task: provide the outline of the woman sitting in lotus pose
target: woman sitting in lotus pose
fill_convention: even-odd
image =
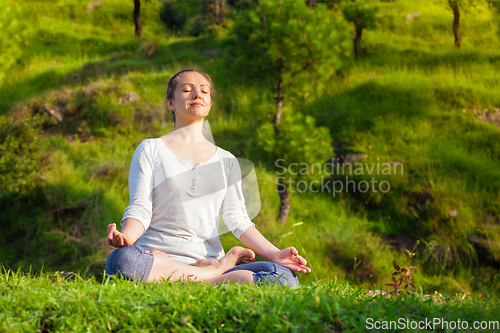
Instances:
[[[306,266],[307,262],[293,246],[280,251],[258,231],[248,215],[241,190],[241,173],[237,159],[229,152],[215,145],[205,138],[202,132],[204,118],[208,115],[212,104],[212,81],[207,74],[194,70],[184,70],[174,75],[169,81],[167,91],[167,103],[174,116],[175,125],[173,131],[159,138],[143,140],[137,148],[132,159],[129,175],[129,187],[130,201],[121,222],[122,229],[118,231],[114,223],[108,226],[108,241],[110,245],[118,248],[109,255],[106,264],[106,274],[111,275],[121,275],[132,280],[139,280],[147,283],[186,279],[202,281],[206,283],[219,284],[229,281],[252,284],[275,283],[279,285],[298,286],[298,280],[294,272],[308,273],[312,270]],[[218,235],[219,217],[221,208],[224,222],[232,233],[250,249],[237,246],[232,248],[225,255]],[[256,253],[271,261],[253,262]]]

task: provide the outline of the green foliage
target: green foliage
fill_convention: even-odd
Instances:
[[[332,15],[322,3],[313,10],[309,9],[303,1],[282,1],[260,1],[256,7],[252,10],[241,12],[229,37],[229,51],[233,57],[235,66],[253,74],[264,81],[269,80],[275,84],[282,79],[284,83],[285,91],[289,93],[291,98],[305,98],[313,94],[318,96],[328,88],[327,80],[334,74],[335,70],[341,67],[349,52],[348,29],[345,21],[339,19]],[[284,66],[278,73],[281,61]]]
[[[356,30],[373,29],[376,27],[377,14],[379,7],[371,2],[357,0],[359,1],[346,1],[341,3],[341,9],[344,16],[347,21],[354,23]]]
[[[40,162],[39,160],[40,154],[48,145],[38,138],[38,132],[43,125],[53,125],[55,119],[49,119],[41,115],[36,115],[35,117],[23,118],[17,121],[7,120],[4,117],[0,118],[0,127],[2,130],[0,133],[0,196],[8,194],[22,193],[23,194],[29,193],[36,187],[39,182]]]
[[[299,179],[307,181],[318,178],[318,171],[323,165],[332,155],[331,139],[329,131],[326,127],[317,127],[315,119],[310,116],[305,116],[299,112],[288,109],[284,110],[282,120],[278,128],[280,132],[280,137],[275,136],[273,124],[264,124],[258,130],[255,144],[259,151],[264,151],[268,154],[264,160],[270,164],[279,165],[277,173],[278,174],[288,180],[295,180]]]
[[[410,251],[406,250],[409,258],[407,262],[401,267],[394,259],[393,263],[395,271],[392,274],[392,283],[386,284],[387,285],[393,287],[394,291],[402,290],[404,291],[409,288],[416,290],[415,286],[413,284],[413,279],[411,275],[414,269],[415,270],[419,268],[415,266],[411,266],[411,260],[415,255],[415,250],[419,243],[417,240],[415,247]]]
[[[29,47],[29,37],[33,34],[34,30],[32,25],[26,23],[23,19],[25,12],[19,4],[17,4],[13,1],[6,1],[3,9],[0,14],[0,31],[2,32],[0,35],[0,86],[5,79],[5,73],[10,67],[14,65],[21,56],[24,50]]]
[[[160,12],[160,17],[162,20],[171,31],[191,36],[198,36],[204,29],[207,24],[207,19],[205,15],[207,5],[205,1],[189,1],[169,0],[164,2]]]

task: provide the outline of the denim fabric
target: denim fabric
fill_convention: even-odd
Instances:
[[[146,253],[142,247],[138,245],[133,245],[131,246],[122,247],[113,251],[108,257],[105,268],[106,274],[111,276],[116,275],[120,275],[132,281],[139,280],[145,282],[149,276],[154,261],[154,257],[152,254]]]
[[[298,279],[295,273],[289,269],[281,265],[275,263],[264,261],[258,261],[245,264],[239,265],[230,269],[223,273],[224,274],[237,270],[248,270],[254,272],[253,277],[254,283],[260,286],[264,284],[269,285],[269,283],[274,284],[274,283],[278,286],[284,286],[295,287],[299,285]]]

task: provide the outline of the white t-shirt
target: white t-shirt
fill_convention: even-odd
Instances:
[[[225,255],[218,233],[221,208],[223,221],[238,240],[245,230],[255,224],[249,219],[241,189],[241,173],[238,161],[233,154],[219,147],[210,159],[194,167],[180,159],[169,150],[160,138],[143,140],[137,148],[132,159],[129,174],[129,205],[125,211],[122,221],[127,218],[135,218],[143,224],[146,231],[139,239],[137,244],[148,250],[156,249],[167,253],[173,260],[191,265],[201,258],[220,259]]]

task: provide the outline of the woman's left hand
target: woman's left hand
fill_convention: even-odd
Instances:
[[[293,271],[303,273],[307,273],[311,272],[311,268],[307,267],[306,268],[307,260],[300,256],[295,248],[296,247],[289,247],[278,252],[271,258],[273,262],[279,264],[292,270]]]

